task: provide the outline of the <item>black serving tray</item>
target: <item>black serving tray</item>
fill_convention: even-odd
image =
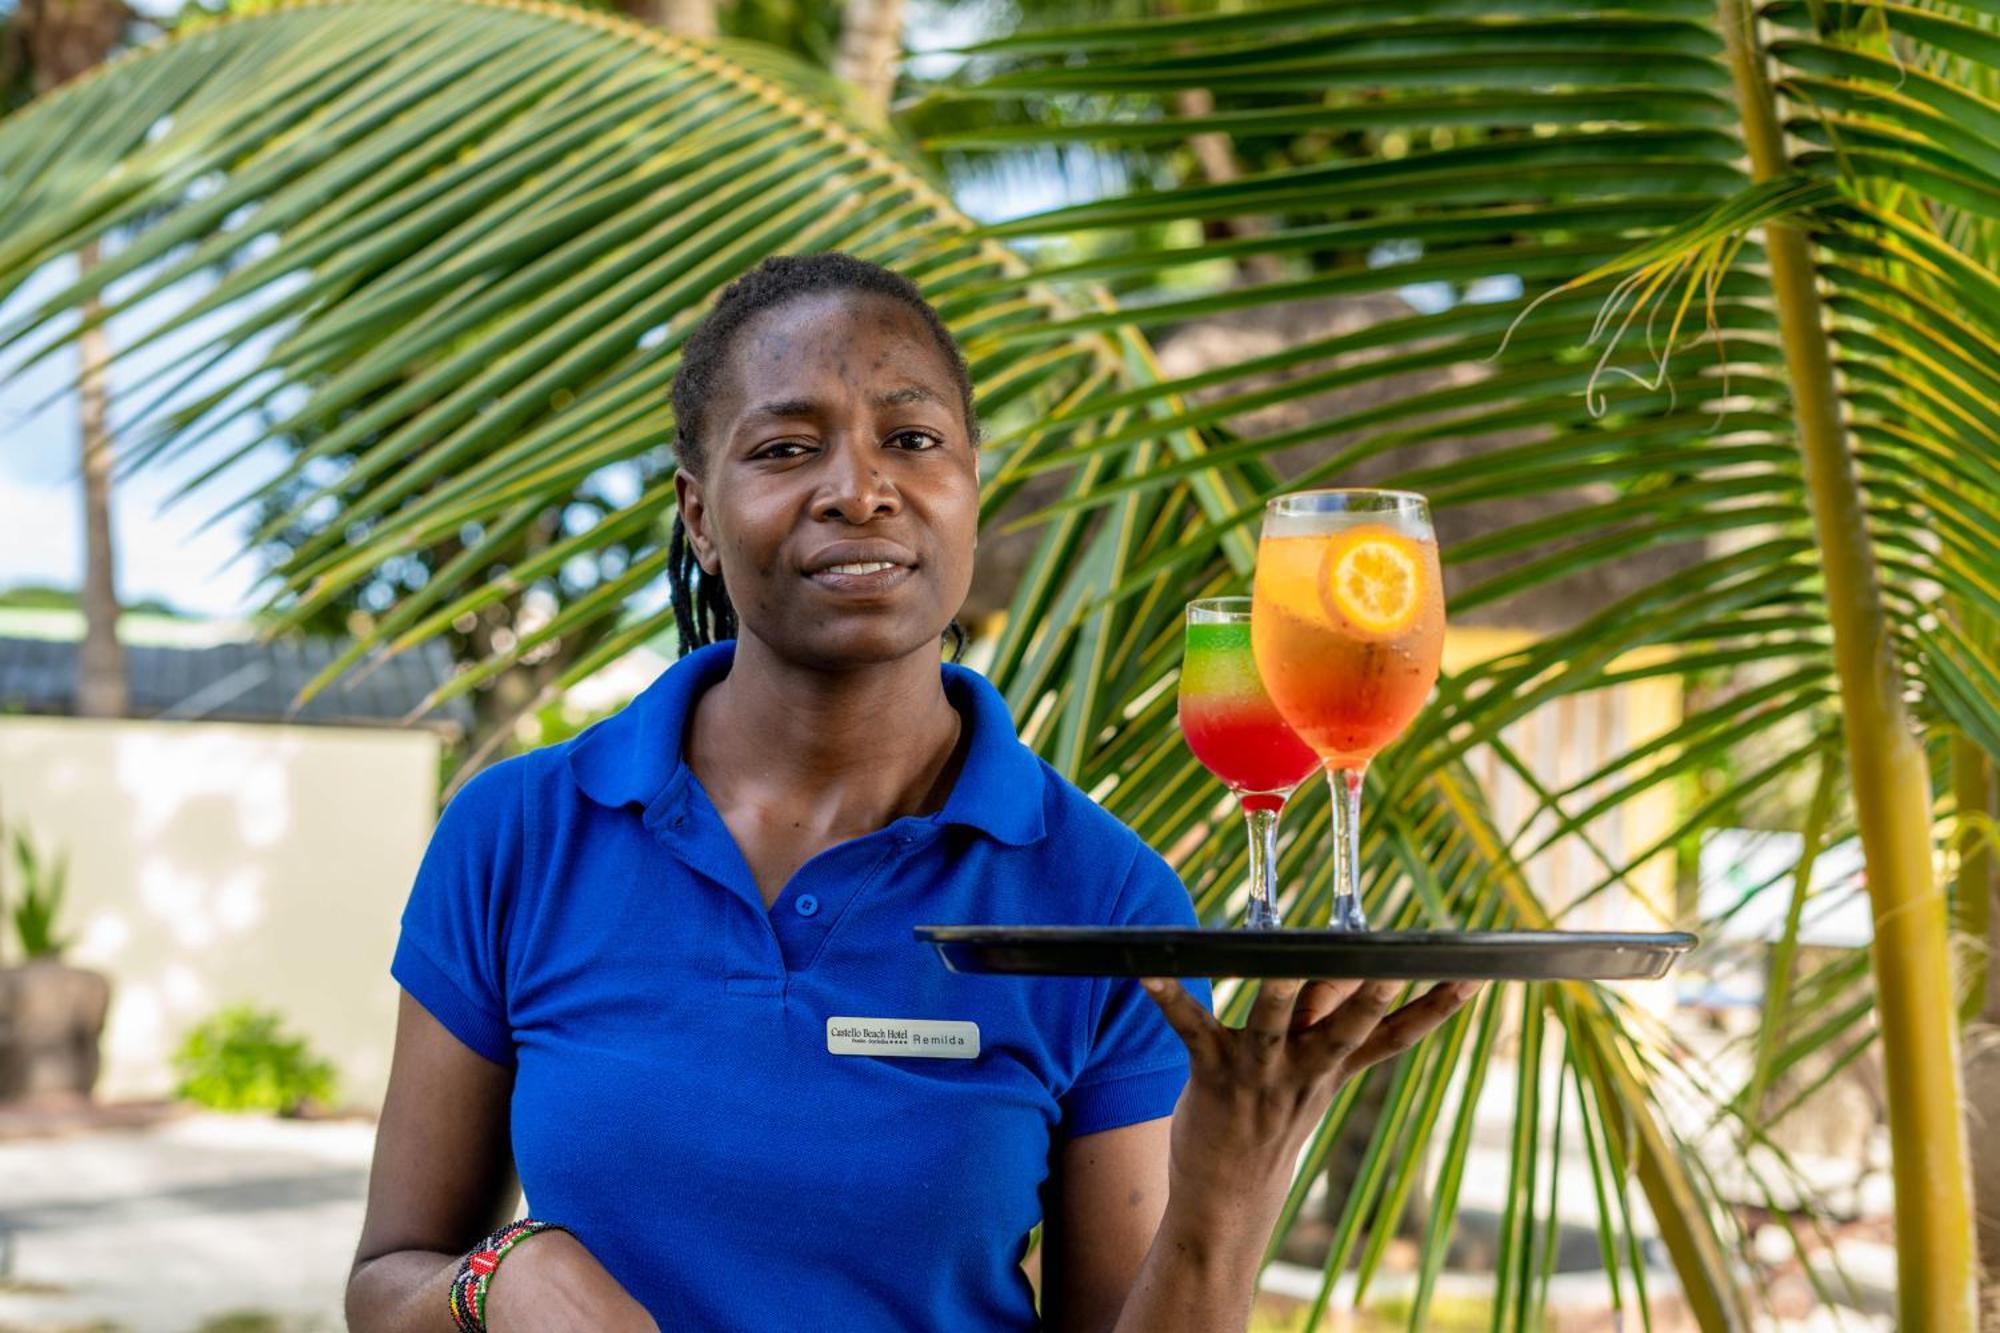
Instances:
[[[1664,976],[1678,956],[1697,944],[1693,934],[1547,931],[1484,932],[1297,929],[928,925],[915,927],[916,939],[933,944],[948,967],[957,972],[1047,975],[1326,978],[1418,980],[1640,980]]]

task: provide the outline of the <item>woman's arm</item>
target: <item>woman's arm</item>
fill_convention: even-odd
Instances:
[[[1454,1013],[1478,987],[1449,983],[1390,1013],[1397,985],[1386,983],[1267,981],[1243,1029],[1229,1029],[1172,981],[1153,994],[1191,1051],[1191,1076],[1172,1117],[1073,1140],[1058,1157],[1044,1256],[1044,1310],[1049,1329],[1062,1333],[1208,1333],[1247,1328],[1259,1272],[1301,1149],[1343,1083],[1366,1067],[1407,1049]]]
[[[1247,1327],[1256,1280],[1272,1225],[1241,1212],[1204,1218],[1188,1227],[1187,1208],[1169,1209],[1171,1117],[1073,1139],[1061,1149],[1051,1190],[1052,1209],[1045,1227],[1042,1261],[1042,1313],[1048,1333],[1111,1333],[1123,1329],[1219,1331]]]
[[[1158,1232],[1167,1207],[1170,1118],[1164,1117],[1067,1140],[1057,1151],[1047,1192],[1041,1261],[1041,1311],[1047,1333],[1101,1333],[1114,1327]]]
[[[514,1215],[520,1192],[510,1149],[511,1071],[474,1053],[406,992],[401,996],[392,1070],[378,1129],[363,1230],[346,1290],[346,1315],[350,1333],[454,1333],[448,1303],[451,1282],[466,1250]],[[544,1231],[517,1243],[488,1284],[487,1324],[492,1333],[514,1330],[658,1333],[654,1321],[572,1236]]]

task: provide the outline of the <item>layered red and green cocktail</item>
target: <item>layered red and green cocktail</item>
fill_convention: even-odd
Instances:
[[[1179,720],[1189,747],[1204,766],[1241,798],[1246,808],[1279,809],[1290,791],[1318,768],[1317,757],[1284,720],[1261,685],[1252,651],[1248,619],[1230,622],[1188,622],[1179,698]]]
[[[1279,926],[1273,883],[1277,816],[1288,794],[1320,766],[1319,757],[1286,724],[1260,682],[1251,642],[1250,598],[1212,598],[1188,604],[1186,615],[1185,648],[1178,699],[1180,725],[1190,748],[1200,762],[1238,796],[1249,827],[1251,894],[1247,916],[1250,927],[1266,928]]]

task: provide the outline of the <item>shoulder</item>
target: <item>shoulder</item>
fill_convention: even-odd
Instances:
[[[559,795],[550,785],[565,774],[558,747],[548,747],[499,760],[468,777],[448,798],[432,833],[432,849],[494,861],[510,861],[521,847],[529,809],[548,809],[551,798]]]
[[[457,787],[447,800],[438,827],[493,823],[518,819],[529,772],[538,766],[536,757],[543,752],[537,751],[504,758],[479,770]]]
[[[1067,877],[1084,879],[1106,923],[1128,924],[1193,925],[1198,922],[1187,889],[1167,859],[1124,822],[1043,759],[1044,853],[1061,866]]]

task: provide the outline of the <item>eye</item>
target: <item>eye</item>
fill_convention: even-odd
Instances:
[[[890,438],[893,441],[915,440],[914,444],[898,446],[912,452],[939,447],[941,440],[927,432],[911,429],[898,432]]]
[[[809,450],[811,446],[805,442],[793,440],[778,440],[764,446],[751,455],[754,460],[783,460],[796,457]]]

